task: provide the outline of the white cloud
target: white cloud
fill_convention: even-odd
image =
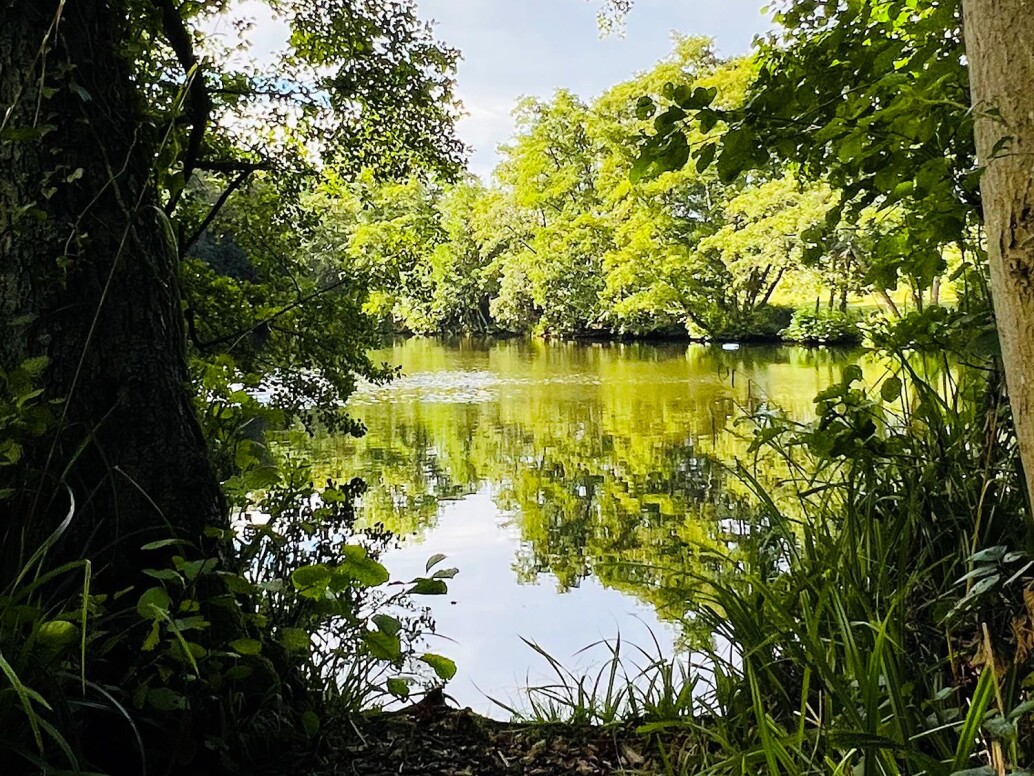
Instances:
[[[770,26],[759,10],[764,0],[639,0],[629,19],[624,37],[600,40],[594,18],[599,3],[571,0],[417,0],[422,17],[437,20],[436,36],[462,51],[463,59],[458,69],[457,90],[466,112],[456,126],[461,139],[474,149],[470,161],[471,170],[486,179],[498,160],[497,147],[511,138],[515,126],[510,112],[521,95],[547,96],[562,86],[588,98],[648,67],[668,53],[671,30],[713,36],[722,54],[745,53],[753,36]],[[256,0],[242,0],[234,6],[230,18],[252,18],[250,57],[268,64],[287,41],[287,23],[274,18],[267,5]],[[232,38],[236,30],[227,18],[209,24],[209,31]]]

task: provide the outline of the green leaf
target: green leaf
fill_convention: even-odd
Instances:
[[[717,95],[717,89],[713,87],[711,88],[697,87],[689,94],[676,92],[675,99],[683,109],[691,110],[699,110],[709,107]],[[687,86],[686,92],[689,91]]]
[[[172,569],[144,569],[143,573],[148,576],[158,580],[176,582],[182,584],[183,581],[181,575],[176,571]]]
[[[248,656],[261,654],[262,648],[262,643],[258,640],[247,638],[243,638],[229,642],[230,648],[241,655]]]
[[[432,653],[427,653],[417,658],[432,668],[437,676],[444,681],[449,681],[454,677],[457,671],[457,667],[454,661],[443,656]]]
[[[636,118],[642,121],[648,120],[653,117],[656,111],[656,106],[652,98],[648,96],[642,96],[637,101],[635,111]]]
[[[966,598],[971,599],[979,597],[992,588],[998,583],[1001,578],[999,574],[994,574],[975,583]]]
[[[442,595],[447,594],[448,588],[445,582],[438,579],[418,578],[412,581],[414,586],[408,590],[409,593],[415,595]]]
[[[62,620],[55,620],[41,624],[37,631],[37,642],[46,647],[53,648],[60,648],[76,642],[79,638],[79,629],[74,623]]]
[[[397,677],[387,679],[386,686],[388,692],[398,699],[403,700],[409,697],[411,692],[408,682],[404,679]]]
[[[856,364],[852,364],[844,367],[842,374],[842,381],[844,385],[849,385],[854,382],[861,381],[863,378],[863,373],[861,367]]]
[[[680,121],[686,118],[686,112],[679,107],[673,106],[656,117],[654,121],[654,125],[656,130],[663,133]]]
[[[390,661],[395,661],[401,657],[401,641],[397,635],[392,635],[378,631],[368,631],[363,634],[363,640],[371,656],[378,659]]]
[[[311,638],[308,632],[300,628],[284,628],[279,631],[278,635],[280,643],[291,653],[301,654],[308,653],[311,648]]]
[[[179,546],[187,543],[179,539],[166,539],[148,543],[142,546],[141,550],[148,551],[160,549],[171,546]]]
[[[88,90],[76,82],[73,81],[69,83],[69,88],[84,102],[91,102],[92,97]]]
[[[323,599],[332,579],[331,570],[324,564],[319,564],[302,567],[294,571],[291,576],[292,582],[295,588],[302,596],[316,600]]]
[[[999,716],[995,716],[985,720],[982,728],[994,738],[1006,741],[1011,741],[1015,739],[1017,735],[1017,729],[1015,723],[1008,719]]]
[[[393,636],[397,635],[402,630],[402,625],[399,620],[391,616],[384,614],[378,614],[371,618],[379,631],[388,635]]]
[[[1000,562],[1008,551],[1008,547],[1001,545],[997,545],[982,550],[973,555],[970,560],[975,563]]]
[[[715,157],[717,150],[717,145],[714,143],[710,143],[703,146],[697,154],[696,167],[697,171],[701,173],[711,165]]]
[[[752,161],[756,148],[757,140],[750,131],[742,128],[732,130],[726,133],[722,141],[722,149],[716,167],[719,176],[723,183],[729,184],[736,180],[742,172],[752,166]]]
[[[163,687],[149,690],[146,696],[146,702],[155,709],[162,712],[168,712],[185,710],[188,706],[186,697],[169,688]]]
[[[901,380],[895,375],[884,380],[881,386],[881,396],[884,401],[891,402],[900,398],[903,385]]]
[[[254,669],[249,665],[240,664],[232,667],[225,672],[226,678],[234,681],[239,680],[246,679],[254,673]]]
[[[425,571],[430,572],[430,570],[441,562],[446,559],[446,554],[438,553],[431,556],[426,563],[425,567]]]
[[[142,644],[142,650],[146,652],[154,650],[159,643],[161,630],[160,629],[160,620],[156,617],[149,631]]]
[[[704,134],[708,134],[717,124],[721,117],[720,113],[714,110],[708,109],[704,109],[699,111],[697,115],[700,131]]]
[[[312,738],[320,731],[321,721],[317,714],[311,710],[308,710],[302,714],[301,720],[303,729],[308,737]]]
[[[1029,700],[1020,704],[1011,710],[1007,715],[1010,720],[1014,721],[1027,714],[1034,711],[1034,700]]]
[[[147,590],[140,597],[137,604],[137,610],[141,617],[150,620],[156,620],[168,613],[173,601],[163,587],[155,587]]]
[[[386,583],[390,577],[389,573],[383,565],[369,556],[367,550],[361,546],[355,545],[347,545],[342,548],[343,557],[340,563],[334,571],[335,581],[335,587],[342,584],[342,588],[348,586],[341,583],[347,580],[351,581],[362,587],[373,587]]]
[[[250,595],[254,593],[255,586],[251,581],[240,575],[232,573],[224,573],[221,576],[228,592],[241,595]]]

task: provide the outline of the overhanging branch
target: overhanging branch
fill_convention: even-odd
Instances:
[[[151,0],[161,15],[163,32],[185,74],[186,86],[185,113],[191,125],[191,130],[182,160],[184,180],[189,180],[198,160],[212,109],[212,101],[206,85],[201,63],[194,51],[191,36],[178,9],[171,0]],[[178,198],[177,194],[169,204],[170,209]]]

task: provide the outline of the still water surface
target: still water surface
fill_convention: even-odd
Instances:
[[[672,655],[686,639],[681,622],[702,548],[719,541],[743,505],[744,489],[724,466],[747,455],[749,428],[735,422],[745,411],[776,407],[799,419],[812,418],[814,394],[838,379],[843,367],[862,358],[858,353],[787,347],[746,347],[732,352],[705,345],[590,344],[462,340],[446,343],[416,338],[375,353],[375,360],[400,365],[403,376],[386,386],[362,386],[349,407],[369,428],[364,439],[326,438],[315,441],[320,475],[341,478],[362,477],[370,487],[360,506],[363,521],[382,523],[404,539],[382,559],[397,579],[423,575],[426,558],[442,552],[459,571],[446,598],[430,600],[440,636],[430,646],[455,660],[460,668],[448,691],[460,704],[505,716],[488,698],[519,703],[520,687],[550,680],[548,666],[521,639],[535,642],[574,671],[590,670],[601,650],[578,651],[602,639],[615,638]]]

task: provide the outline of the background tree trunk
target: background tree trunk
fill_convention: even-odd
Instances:
[[[123,56],[128,8],[123,0],[0,0],[0,368],[9,369],[28,358],[46,354],[45,396],[63,401],[64,419],[56,438],[26,452],[39,477],[38,493],[0,521],[0,537],[8,546],[36,539],[69,507],[63,483],[73,490],[78,509],[72,531],[64,543],[115,565],[115,577],[134,571],[132,560],[141,544],[171,534],[200,542],[205,526],[224,518],[220,491],[194,411],[186,367],[174,253],[157,206],[153,169],[164,131],[147,118]]]
[[[994,305],[1000,336],[1007,384],[1029,491],[1034,495],[1034,3],[1030,0],[963,0],[965,38],[975,112],[978,157],[985,168],[981,183]]]

